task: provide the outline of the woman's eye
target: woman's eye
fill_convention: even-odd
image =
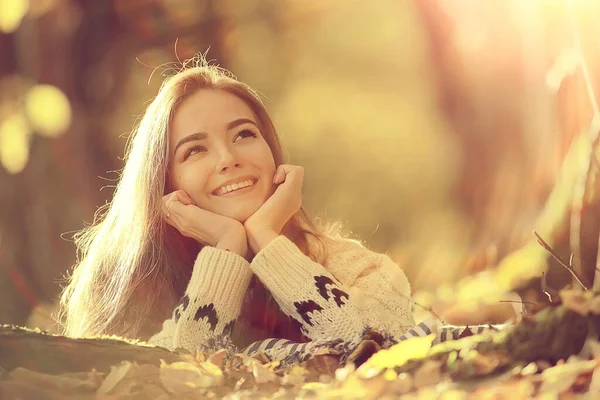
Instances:
[[[236,136],[235,140],[237,140],[237,138],[257,137],[257,135],[253,132],[250,130],[247,129],[240,131]]]
[[[201,152],[206,151],[206,148],[203,146],[198,145],[194,145],[187,150],[184,156],[184,160],[188,158],[190,156],[197,153]]]

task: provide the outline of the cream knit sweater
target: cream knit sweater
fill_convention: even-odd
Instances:
[[[170,349],[183,348],[195,354],[197,350],[218,346],[230,333],[240,313],[242,302],[253,273],[272,294],[283,312],[301,323],[302,333],[316,343],[334,338],[346,342],[356,342],[368,326],[393,337],[400,337],[415,325],[411,312],[410,285],[403,271],[387,255],[371,252],[354,240],[335,240],[328,246],[329,256],[325,265],[318,264],[302,253],[296,245],[281,234],[255,256],[251,263],[235,253],[207,246],[201,250],[195,262],[192,275],[184,296],[173,312],[172,316],[163,323],[162,330],[150,338],[149,343]]]

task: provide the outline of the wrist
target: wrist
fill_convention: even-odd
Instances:
[[[233,228],[224,233],[214,247],[217,248],[230,251],[235,253],[243,257],[246,257],[248,249],[248,246],[246,234],[244,227],[240,223],[240,225]]]
[[[254,254],[256,254],[266,247],[270,242],[279,236],[277,232],[271,228],[262,227],[264,228],[246,228],[248,243]]]

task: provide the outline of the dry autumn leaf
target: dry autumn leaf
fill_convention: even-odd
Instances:
[[[254,377],[257,384],[261,384],[275,381],[279,378],[276,374],[269,370],[263,365],[255,361],[252,365],[252,372]]]
[[[555,366],[547,369],[542,372],[539,378],[541,381],[541,385],[539,389],[539,393],[551,393],[558,394],[567,391],[573,384],[580,375],[591,372],[600,365],[598,360],[590,360],[588,361],[581,361]]]
[[[97,392],[98,395],[106,395],[110,393],[124,378],[126,376],[133,366],[132,362],[125,361],[120,364],[116,366],[112,366],[110,372],[106,377],[98,389]]]
[[[400,366],[410,359],[419,358],[425,356],[428,352],[435,337],[436,336],[432,334],[424,337],[416,337],[405,340],[387,349],[381,350],[374,355],[358,368],[357,373],[362,376],[366,374],[372,375],[373,369],[380,370]]]
[[[223,374],[221,370],[213,364],[209,363],[204,363],[202,368],[193,364],[185,362],[176,362],[169,364],[162,362],[160,369],[160,380],[165,388],[172,394],[186,394],[194,390],[207,388],[217,386],[223,384]]]

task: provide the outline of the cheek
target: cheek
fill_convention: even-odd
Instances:
[[[208,174],[205,167],[199,163],[193,166],[192,164],[183,166],[175,171],[173,182],[173,190],[184,190],[196,201],[201,200],[202,195],[206,195],[207,191],[210,189],[207,185],[207,180]]]
[[[272,176],[274,175],[276,168],[274,159],[269,147],[265,144],[261,151],[259,157],[261,168],[264,172],[269,174]]]

